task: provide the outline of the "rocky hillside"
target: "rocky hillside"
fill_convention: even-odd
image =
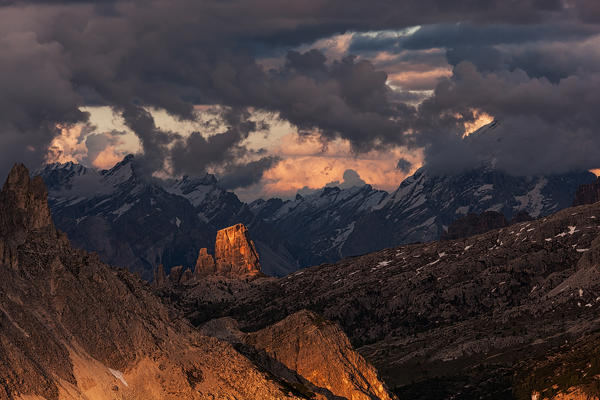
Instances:
[[[30,179],[28,169],[18,164],[10,173],[0,195],[0,291],[0,399],[25,399],[32,400],[83,399],[307,399],[313,395],[305,387],[267,370],[249,355],[264,348],[248,346],[243,353],[228,342],[202,334],[178,316],[177,312],[157,297],[147,283],[124,270],[109,267],[101,262],[96,255],[72,248],[65,235],[54,228],[46,200],[46,190],[41,178]],[[368,375],[367,386],[353,375],[348,379],[362,383],[351,386],[356,393],[365,393],[366,398],[389,398],[384,388],[377,396],[367,388],[383,386],[369,365],[357,359],[349,359],[342,351],[351,352],[352,348],[320,349],[317,344],[311,351],[338,351],[338,358],[347,359],[354,374]],[[337,371],[338,365],[330,364],[319,370],[319,374],[332,375],[346,373],[346,369]],[[291,324],[289,334],[291,340],[295,340],[296,325]],[[321,399],[335,399],[329,392],[324,391]],[[301,378],[302,371],[289,370]],[[306,346],[300,346],[297,351],[306,351]],[[268,346],[268,340],[260,345]]]
[[[264,368],[277,376],[283,377],[297,388],[303,388],[317,398],[327,398],[361,400],[382,399],[391,400],[391,396],[378,379],[376,370],[363,359],[352,347],[346,335],[337,325],[325,320],[313,312],[302,310],[269,327],[256,332],[246,333],[240,331],[237,322],[229,318],[212,320],[204,325],[201,330],[204,334],[217,337],[234,344],[237,348]]]
[[[236,318],[244,331],[261,329],[301,309],[312,310],[340,324],[362,356],[376,367],[401,397],[415,399],[446,398],[513,398],[515,364],[547,353],[600,328],[600,319],[596,310],[600,305],[600,203],[563,210],[545,218],[516,224],[469,238],[397,247],[303,270],[282,279],[267,279],[250,282],[212,281],[173,289],[171,295],[179,299],[179,306],[193,323],[201,325],[208,317],[198,310],[210,309],[211,313]]]

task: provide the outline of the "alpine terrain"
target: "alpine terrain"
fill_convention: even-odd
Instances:
[[[575,192],[581,184],[595,182],[595,176],[588,172],[532,177],[516,177],[495,169],[484,167],[448,176],[433,175],[423,168],[407,179],[392,194],[364,185],[347,188],[329,187],[288,200],[277,199],[257,200],[247,204],[240,201],[234,193],[222,189],[213,175],[167,181],[143,177],[137,170],[134,156],[129,156],[109,170],[99,171],[73,163],[48,165],[39,172],[48,186],[51,209],[57,226],[65,232],[76,246],[98,253],[103,261],[116,265],[125,266],[150,281],[155,266],[162,264],[167,271],[176,265],[193,266],[200,247],[213,251],[213,238],[218,230],[239,223],[246,225],[262,258],[262,272],[274,276],[282,276],[301,268],[402,244],[437,240],[455,220],[470,213],[499,212],[509,221],[521,213],[537,218],[571,206]]]

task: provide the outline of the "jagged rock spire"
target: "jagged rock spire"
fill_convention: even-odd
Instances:
[[[31,179],[27,168],[22,164],[15,164],[11,170],[6,180],[0,193],[0,229],[3,234],[9,234],[19,236],[18,234],[40,229],[49,229],[54,230],[53,224],[47,201],[47,191],[44,182],[40,176]]]
[[[258,253],[253,241],[249,237],[248,229],[242,224],[236,224],[236,225],[217,231],[215,249],[216,269],[219,274],[239,276],[255,276],[260,274],[260,266]]]
[[[0,193],[0,264],[9,265],[14,269],[19,265],[18,254],[18,246],[24,243],[31,232],[42,232],[50,238],[57,239],[57,232],[53,224],[47,201],[47,190],[41,177],[30,178],[28,169],[22,164],[15,164],[9,174]]]
[[[216,273],[216,267],[215,262],[213,256],[209,254],[206,248],[201,248],[199,252],[195,267],[194,274],[197,277],[204,275],[212,274]]]

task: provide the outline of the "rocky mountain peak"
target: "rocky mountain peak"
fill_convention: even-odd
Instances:
[[[216,269],[219,274],[241,276],[249,275],[254,276],[260,274],[260,269],[259,256],[253,241],[249,237],[248,229],[242,224],[237,224],[218,231],[215,244]]]
[[[41,177],[30,178],[28,169],[22,164],[15,164],[10,172],[0,193],[0,213],[2,220],[1,227],[5,233],[17,233],[21,231],[28,232],[26,231],[48,228],[53,228],[53,224],[49,208],[47,202],[47,191]]]

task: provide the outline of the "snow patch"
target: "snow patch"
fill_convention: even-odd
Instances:
[[[115,378],[119,380],[127,387],[128,387],[128,384],[124,378],[124,376],[122,372],[109,368],[108,368],[111,373]]]
[[[114,214],[118,217],[117,218],[121,216],[128,211],[133,207],[134,203],[127,203],[111,213]]]
[[[539,180],[532,190],[522,196],[514,196],[515,200],[520,203],[515,207],[519,211],[527,210],[531,216],[535,218],[540,216],[543,208],[543,204],[544,198],[541,192],[547,183],[547,179],[544,178]]]

